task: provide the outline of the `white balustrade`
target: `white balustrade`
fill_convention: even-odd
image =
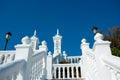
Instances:
[[[0,51],[0,64],[3,64],[8,63],[14,60],[15,56],[15,51]]]
[[[45,68],[46,64],[45,66],[46,62],[46,52],[44,51],[38,51],[40,50],[36,51],[37,52],[33,54],[29,57],[28,58],[27,62],[25,59],[22,59],[16,60],[10,63],[0,65],[0,80],[42,80],[46,78],[45,75],[46,75]],[[9,52],[5,54],[11,53]]]
[[[81,56],[68,56],[67,59],[70,63],[79,63],[79,62],[81,58]]]
[[[8,64],[4,64],[0,66],[0,80],[23,80],[24,76],[23,78],[24,75],[23,72],[24,74],[24,69],[23,69],[25,65],[25,60],[18,60],[20,61],[15,61]]]
[[[103,56],[102,58],[105,65],[110,72],[112,76],[112,80],[120,80],[120,58],[119,57],[111,56]]]
[[[53,64],[53,70],[54,74],[53,72],[54,75],[54,79],[80,79],[81,75],[81,72],[79,68],[80,68],[80,64]],[[76,71],[76,72],[75,73],[75,71]],[[57,72],[57,73],[56,74],[56,72]]]
[[[29,73],[30,71],[29,76],[28,78],[30,78],[27,80],[42,80],[44,78],[45,74],[45,61],[46,57],[45,56],[46,52],[38,52],[40,53],[33,54],[32,57],[31,57],[29,62],[27,63],[31,64],[29,66]]]
[[[86,41],[84,38],[82,41],[81,47],[82,51],[82,55],[80,65],[81,63],[81,69],[82,77],[86,79],[87,80],[120,80],[120,58],[116,57],[112,55],[111,56],[110,43],[111,42],[102,40],[101,35],[95,35],[95,42],[93,48],[94,49],[90,49],[89,47],[89,43],[86,43]]]

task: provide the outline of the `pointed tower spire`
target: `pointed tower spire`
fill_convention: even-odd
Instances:
[[[36,36],[36,29],[34,32],[34,36]]]
[[[59,35],[59,29],[57,29],[57,35]]]
[[[31,38],[31,45],[33,49],[38,49],[39,40],[37,36],[36,35],[36,31],[35,29],[33,36]]]
[[[61,47],[62,41],[62,37],[63,36],[59,35],[59,29],[57,29],[57,33],[54,37],[53,35],[54,48],[54,51],[53,56],[55,56],[59,54],[61,54]]]

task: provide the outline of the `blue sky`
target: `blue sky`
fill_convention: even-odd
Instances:
[[[92,26],[96,26],[101,30],[104,32],[109,28],[113,27],[114,26],[120,26],[120,1],[118,0],[0,0],[0,46],[0,50],[3,50],[3,48],[5,41],[5,33],[9,31],[12,33],[12,37],[9,41],[7,48],[8,50],[13,49],[14,49],[14,45],[22,43],[21,42],[21,38],[27,35],[27,36],[31,37],[32,36],[35,29],[36,29],[37,33],[38,38],[39,36],[40,41],[45,40],[47,41],[48,46],[49,50],[53,52],[53,42],[52,38],[56,33],[56,29],[59,28],[60,32],[60,33],[63,37],[62,46],[62,50],[66,50],[67,54],[70,55],[81,55],[80,44],[81,44],[81,40],[82,38],[86,38],[89,43],[90,41],[90,47],[92,47],[94,41],[93,37],[94,35],[91,30]]]

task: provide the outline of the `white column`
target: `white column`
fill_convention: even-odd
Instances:
[[[67,79],[71,78],[69,77],[70,75],[69,67],[67,67]]]
[[[58,68],[54,67],[54,79],[56,79],[56,69]]]
[[[61,74],[60,67],[58,67],[58,72],[59,70],[58,75],[58,79],[62,78],[61,77]]]
[[[65,67],[63,67],[63,79],[65,79]]]
[[[78,71],[78,66],[76,66],[76,78],[79,78]]]
[[[72,71],[72,78],[74,78],[74,67],[71,67]]]

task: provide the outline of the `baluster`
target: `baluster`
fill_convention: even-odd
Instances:
[[[38,72],[39,74],[38,65],[38,61],[37,59],[36,66],[36,74],[37,80],[39,79],[38,74],[39,76]]]
[[[61,76],[60,67],[58,67],[58,69],[59,73],[58,71],[59,78],[60,80]]]
[[[70,78],[70,74],[69,67],[67,67],[67,78],[69,79]]]
[[[117,80],[116,73],[116,71],[109,67],[112,75],[112,79],[115,80],[113,79]]]
[[[38,61],[38,77],[40,80],[40,61]]]
[[[56,75],[56,69],[58,68],[54,67],[54,76],[55,80],[56,78],[57,73]]]
[[[74,78],[74,67],[73,66],[71,67],[72,71],[72,78]]]
[[[34,68],[33,73],[33,79],[35,79],[35,63],[34,61],[33,70]]]
[[[79,78],[78,71],[78,66],[76,66],[76,78]]]
[[[45,62],[43,61],[45,61],[43,57],[42,62],[42,76],[44,74]]]
[[[118,80],[120,80],[120,72],[117,72],[116,75]]]
[[[63,79],[65,79],[65,67],[63,67]]]
[[[17,74],[16,73],[12,75],[12,80],[16,80],[17,78]]]
[[[36,58],[35,61],[35,80],[37,80],[37,76],[36,75],[37,71],[36,67],[37,69]]]

